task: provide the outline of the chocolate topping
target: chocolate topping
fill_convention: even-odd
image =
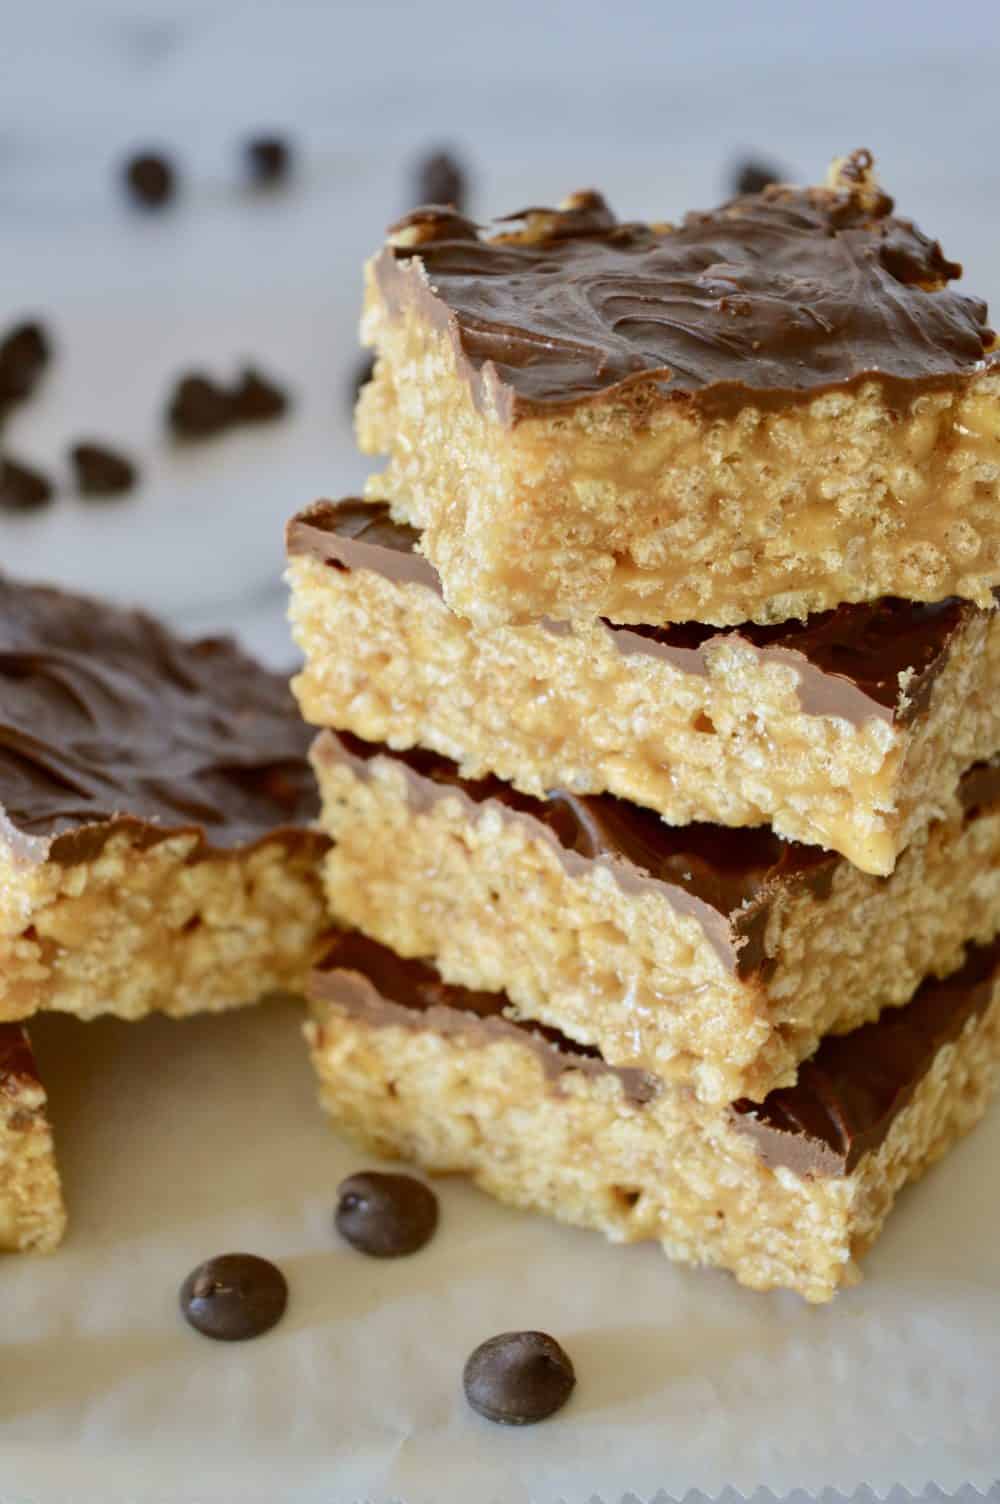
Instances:
[[[486,1039],[505,1036],[534,1044],[547,1074],[558,1087],[560,1076],[569,1071],[602,1074],[611,1071],[620,1078],[625,1095],[635,1103],[649,1102],[659,1089],[658,1080],[640,1069],[608,1067],[596,1048],[573,1041],[556,1029],[539,1023],[517,1023],[506,1016],[512,1005],[506,993],[479,991],[445,983],[433,967],[417,959],[407,959],[358,932],[339,935],[318,968],[311,975],[307,990],[312,999],[332,1002],[376,1024],[390,1022],[406,1028],[426,1028]]]
[[[785,1167],[802,1176],[844,1176],[883,1142],[895,1117],[909,1102],[941,1047],[956,1038],[970,1018],[987,1010],[1000,979],[1000,938],[990,945],[969,947],[964,967],[945,980],[927,979],[907,1006],[884,1010],[878,1020],[844,1036],[826,1036],[813,1057],[801,1066],[796,1085],[774,1091],[759,1105],[742,1099],[729,1109],[731,1127],[750,1138],[764,1162],[772,1168]],[[611,1068],[596,1050],[533,1024],[503,1017],[510,1004],[505,994],[480,993],[445,984],[424,962],[403,960],[373,941],[353,934],[341,937],[309,983],[310,997],[332,1002],[378,1027],[389,1023],[474,1036],[477,1026],[534,1042],[553,1081],[565,1070],[584,1069],[593,1074],[610,1071],[619,1076],[632,1104],[639,1107],[656,1097],[656,1077]],[[629,1090],[629,1075],[643,1084],[643,1091]]]
[[[426,749],[393,750],[383,744],[366,742],[350,733],[327,731],[318,736],[313,755],[321,763],[347,762],[355,776],[367,780],[372,759],[386,757],[405,773],[410,805],[420,812],[450,793],[458,795],[474,812],[489,802],[504,819],[527,822],[533,839],[548,839],[571,877],[595,863],[605,866],[626,894],[654,891],[679,913],[697,920],[722,963],[744,980],[771,968],[763,943],[772,906],[780,895],[804,887],[820,902],[830,895],[836,871],[847,859],[817,847],[783,840],[767,826],[732,828],[698,821],[682,826],[667,825],[656,813],[609,794],[581,795],[557,789],[543,800],[524,794],[498,778],[465,779],[454,762]],[[958,788],[967,819],[1000,800],[1000,756],[969,768]]]
[[[270,837],[320,841],[304,829],[317,813],[313,782],[305,755],[309,737],[282,676],[268,672],[224,638],[181,640],[145,614],[52,589],[0,580],[0,806],[0,830],[21,860],[75,862],[96,854],[114,827],[127,824],[144,844],[181,829],[199,833],[199,855]]]
[[[796,621],[767,626],[750,623],[723,630],[691,622],[662,627],[604,625],[614,646],[623,656],[642,655],[665,659],[681,672],[706,676],[712,646],[731,638],[750,645],[761,663],[782,662],[796,670],[799,704],[803,714],[837,716],[857,725],[874,718],[904,725],[927,708],[933,684],[947,662],[952,641],[978,608],[953,599],[927,605],[886,598],[870,603],[849,604]],[[432,566],[418,551],[420,533],[392,520],[387,504],[350,500],[338,504],[322,501],[293,519],[288,528],[288,554],[310,554],[339,569],[370,569],[400,584],[420,584],[440,594],[440,581]],[[545,622],[547,630],[566,632],[565,623]]]
[[[947,288],[962,269],[910,221],[892,216],[892,200],[843,174],[836,189],[775,186],[734,199],[712,211],[689,213],[678,227],[619,222],[597,193],[575,194],[565,208],[521,210],[524,230],[488,236],[475,223],[452,211],[422,208],[391,228],[392,241],[374,261],[374,276],[391,315],[411,306],[450,337],[475,401],[505,422],[590,401],[642,384],[660,399],[682,398],[708,413],[726,412],[747,404],[774,406],[876,377],[896,403],[932,387],[954,385],[984,368],[993,342],[985,302]]]
[[[844,859],[821,849],[783,840],[765,826],[733,828],[698,822],[679,827],[667,825],[656,813],[609,794],[586,796],[556,789],[544,800],[525,795],[493,776],[473,781],[462,777],[456,764],[441,755],[421,749],[398,752],[345,733],[324,732],[313,751],[319,761],[347,761],[357,777],[368,778],[368,763],[375,757],[388,757],[406,772],[410,802],[417,808],[426,808],[448,793],[457,793],[475,807],[491,802],[505,819],[529,821],[534,839],[548,838],[571,876],[598,862],[607,867],[625,893],[653,890],[679,913],[696,918],[723,964],[745,978],[765,966],[764,933],[771,905],[780,891],[803,885],[821,899],[829,895],[834,872]]]
[[[940,1049],[959,1035],[968,1019],[989,1007],[1000,974],[1000,941],[969,948],[964,966],[945,980],[927,979],[905,1007],[885,1009],[877,1020],[843,1036],[826,1036],[815,1055],[800,1067],[796,1085],[771,1092],[760,1105],[742,1099],[731,1108],[733,1126],[752,1138],[760,1157],[771,1166],[786,1166],[801,1175],[845,1175],[883,1142],[893,1120],[912,1097]]]
[[[34,1087],[39,1086],[39,1075],[32,1048],[27,1034],[23,1026],[17,1023],[2,1023],[0,1027],[0,1092],[13,1097],[18,1097],[26,1085]]]

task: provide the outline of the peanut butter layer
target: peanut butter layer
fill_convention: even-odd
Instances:
[[[282,676],[269,673],[226,639],[183,640],[146,615],[49,588],[0,582],[0,1018],[22,1018],[41,1008],[60,1008],[87,1017],[104,1010],[135,1018],[155,1008],[177,1014],[251,1001],[265,990],[300,987],[326,921],[317,868],[326,840],[311,828],[317,797],[305,754],[308,737]]]
[[[46,1096],[26,1031],[18,1025],[0,1025],[0,1250],[50,1252],[61,1240],[66,1220],[50,1127],[46,1115]]]
[[[606,1064],[593,1049],[505,1018],[506,1000],[447,986],[427,965],[401,962],[367,939],[347,935],[311,980],[312,1019],[306,1028],[325,1106],[336,1124],[360,1136],[377,1153],[402,1155],[435,1172],[464,1171],[499,1198],[603,1231],[616,1242],[657,1238],[672,1259],[727,1268],[753,1289],[788,1287],[818,1302],[859,1278],[858,1259],[875,1240],[902,1185],[918,1176],[979,1119],[993,1093],[1000,1056],[1000,959],[995,946],[970,951],[962,970],[949,981],[924,984],[910,1005],[853,1036],[824,1042],[795,1087],[761,1104],[709,1107],[684,1090]]]
[[[446,758],[423,751],[400,753],[326,731],[315,743],[313,758],[323,797],[322,823],[333,841],[324,872],[330,907],[340,918],[406,957],[430,959],[448,982],[507,995],[511,1015],[540,1021],[599,1049],[610,1060],[689,1084],[707,1102],[757,1098],[788,1081],[827,1033],[848,1031],[909,1000],[925,975],[954,971],[969,940],[988,942],[1000,929],[1000,766],[985,763],[970,770],[958,788],[962,812],[933,826],[910,845],[889,881],[865,875],[831,852],[782,841],[766,828],[735,830],[705,824],[671,828],[650,812],[609,796],[579,796],[561,790],[540,801],[494,779],[466,781]]]
[[[401,748],[420,744],[453,759],[471,779],[493,773],[536,797],[557,786],[579,793],[610,792],[654,810],[672,823],[769,824],[783,836],[840,851],[865,870],[887,874],[908,840],[927,821],[948,811],[959,774],[1000,747],[1000,711],[992,688],[1000,677],[1000,615],[954,600],[928,606],[888,599],[770,628],[747,624],[723,632],[688,623],[665,628],[621,628],[602,621],[478,629],[446,609],[436,572],[419,550],[419,534],[393,521],[385,505],[319,503],[290,522],[288,534],[293,628],[307,665],[293,685],[307,719]]]
[[[425,208],[393,228],[386,248],[369,264],[362,335],[377,351],[376,371],[359,404],[358,435],[366,452],[389,454],[388,470],[372,484],[398,517],[420,528],[450,605],[480,624],[600,615],[625,623],[777,621],[885,595],[931,601],[958,594],[985,606],[1000,577],[1000,368],[984,302],[951,289],[960,270],[874,186],[870,156],[860,153],[837,166],[826,189],[773,187],[671,225],[619,223],[598,194],[576,194],[560,209],[526,209],[492,236],[452,211]]]

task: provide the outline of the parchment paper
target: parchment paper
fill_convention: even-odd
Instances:
[[[455,1179],[438,1182],[443,1218],[435,1241],[417,1257],[381,1265],[338,1243],[330,1219],[338,1178],[370,1161],[334,1136],[318,1109],[293,1002],[182,1023],[37,1021],[33,1032],[50,1093],[72,1219],[69,1241],[55,1257],[5,1259],[0,1402],[0,1495],[38,1504],[137,1500],[179,1504],[325,1504],[402,1499],[408,1504],[572,1504],[666,1493],[840,1488],[987,1485],[1000,1473],[1000,1277],[995,1189],[1000,1113],[904,1199],[868,1264],[867,1283],[817,1310],[788,1295],[753,1295],[721,1273],[673,1269],[654,1247],[612,1248],[598,1236],[504,1209]],[[496,1429],[467,1411],[459,1386],[462,1362],[475,1344],[500,1330],[537,1326],[555,1333],[575,1359],[577,1392],[562,1415],[529,1430]],[[176,1290],[190,1267],[213,1252],[249,1250],[279,1261],[291,1284],[288,1316],[269,1336],[241,1345],[214,1344],[191,1331],[177,1314]]]

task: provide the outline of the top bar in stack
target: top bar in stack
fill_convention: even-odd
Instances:
[[[395,518],[419,529],[450,606],[478,624],[601,616],[626,624],[774,622],[889,595],[917,602],[960,596],[986,608],[1000,575],[1000,357],[984,303],[949,287],[962,269],[911,222],[892,215],[893,201],[874,182],[870,153],[859,152],[833,166],[827,188],[771,187],[673,225],[620,223],[596,193],[575,194],[560,210],[527,209],[492,237],[453,211],[432,207],[408,215],[369,266],[362,334],[377,351],[376,371],[359,404],[359,438],[366,452],[390,454],[371,494],[390,500]]]

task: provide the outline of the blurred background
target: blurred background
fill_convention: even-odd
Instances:
[[[831,156],[867,145],[897,203],[965,264],[967,286],[1000,306],[1000,156],[997,152],[1000,4],[978,0],[948,9],[927,0],[844,0],[832,7],[801,0],[712,0],[711,4],[520,0],[489,6],[452,0],[239,4],[218,0],[63,0],[16,6],[7,0],[0,44],[0,336],[27,318],[42,323],[52,354],[31,396],[11,407],[0,429],[2,453],[45,476],[54,493],[44,503],[0,505],[0,567],[147,604],[193,632],[229,627],[278,666],[292,658],[283,623],[281,528],[288,514],[320,495],[349,495],[372,467],[353,453],[349,410],[359,365],[356,331],[361,264],[389,221],[415,202],[423,158],[445,149],[462,170],[468,211],[481,218],[597,185],[620,214],[667,219],[726,197],[749,164],[801,181],[820,179]],[[172,437],[164,415],[178,376],[196,371],[229,385],[249,363],[289,393],[288,415],[181,442]],[[68,461],[70,446],[93,438],[130,457],[138,482],[118,496],[82,498]],[[124,162],[138,150],[164,157],[175,173],[175,192],[156,209],[136,201],[123,180]],[[246,152],[252,137],[278,138],[289,150],[289,171],[268,187],[255,182]]]

